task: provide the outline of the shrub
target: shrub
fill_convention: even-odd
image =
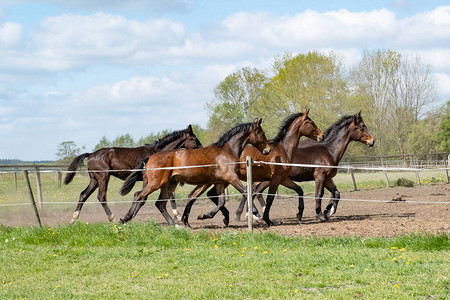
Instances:
[[[395,186],[412,187],[414,186],[414,182],[411,180],[404,178],[398,178],[395,183]]]

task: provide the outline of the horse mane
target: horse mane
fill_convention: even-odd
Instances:
[[[235,135],[240,132],[244,131],[248,131],[250,128],[254,123],[252,122],[250,123],[244,123],[236,126],[221,136],[219,140],[216,142],[211,145],[222,147]]]
[[[326,142],[328,141],[335,136],[339,132],[340,132],[343,127],[346,127],[353,121],[354,115],[346,115],[348,116],[344,116],[340,119],[331,125],[324,133],[324,138],[322,142]]]
[[[290,126],[294,120],[303,115],[303,113],[299,112],[301,113],[295,113],[285,118],[280,127],[280,129],[278,133],[275,138],[271,139],[270,142],[275,144],[279,143],[283,140],[287,133]]]
[[[154,147],[157,149],[161,149],[165,147],[167,145],[183,137],[183,135],[189,133],[187,129],[183,129],[183,130],[174,131],[174,132],[168,134],[162,138],[158,139],[150,144],[148,145]]]

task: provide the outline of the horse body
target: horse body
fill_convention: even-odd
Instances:
[[[319,165],[323,167],[308,167],[292,166],[289,177],[292,181],[301,182],[314,180],[316,188],[315,195],[316,204],[315,213],[317,218],[322,221],[329,219],[336,211],[340,196],[333,179],[337,172],[337,168],[331,168],[338,165],[351,141],[358,141],[372,147],[374,143],[374,139],[368,130],[359,112],[355,115],[345,116],[336,122],[328,129],[324,132],[324,140],[319,143],[307,140],[300,142],[298,147],[292,160],[292,164],[298,164]],[[324,188],[328,189],[332,194],[330,202],[323,213],[321,211],[321,201],[324,192]],[[301,188],[297,192],[299,196],[298,218],[301,219],[304,210],[303,191]],[[257,183],[255,188],[256,192],[260,193],[269,186],[268,182]],[[262,206],[264,206],[264,200],[259,193],[258,199]]]
[[[223,190],[227,184],[231,184],[240,191],[244,192],[244,187],[240,181],[237,174],[237,166],[238,158],[245,146],[249,143],[255,146],[263,152],[269,152],[270,148],[264,132],[260,126],[261,120],[252,123],[242,124],[237,126],[228,132],[216,143],[200,149],[167,151],[158,153],[150,157],[147,163],[147,172],[148,181],[143,190],[136,193],[134,199],[133,203],[129,210],[122,220],[122,222],[127,222],[133,218],[144,204],[147,196],[160,188],[161,194],[155,204],[170,226],[176,224],[166,210],[166,206],[167,200],[172,194],[179,182],[197,185],[198,190],[204,189],[213,184],[220,186],[219,194],[223,194]],[[121,193],[127,192],[124,188]],[[126,181],[123,188],[127,185]]]
[[[69,184],[73,178],[78,167],[82,165],[85,158],[88,158],[87,165],[89,172],[90,182],[86,189],[81,192],[78,203],[70,223],[74,223],[79,217],[80,212],[84,203],[87,199],[97,188],[99,189],[97,197],[104,209],[108,217],[109,221],[113,221],[114,217],[106,202],[106,194],[110,176],[114,176],[124,181],[132,172],[130,170],[136,168],[142,160],[146,160],[150,156],[155,153],[169,149],[173,149],[182,147],[191,148],[201,147],[202,146],[193,132],[190,124],[187,129],[176,131],[151,144],[134,148],[125,148],[119,147],[103,148],[91,153],[85,153],[75,157],[68,170],[72,172],[66,174],[64,183]],[[140,171],[136,180],[145,181],[145,176],[142,176]]]

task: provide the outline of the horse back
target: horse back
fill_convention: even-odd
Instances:
[[[250,156],[254,162],[252,165],[252,176],[254,181],[262,181],[271,180],[276,173],[279,176],[283,177],[288,175],[290,170],[290,166],[282,165],[273,165],[257,163],[259,161],[285,164],[290,162],[286,153],[284,149],[281,145],[277,144],[270,144],[271,150],[269,154],[265,155],[260,152],[257,148],[253,146],[249,146],[245,147],[243,152],[240,158],[239,174],[241,180],[246,180],[246,173],[247,175],[246,164],[241,163],[246,161],[246,157]]]

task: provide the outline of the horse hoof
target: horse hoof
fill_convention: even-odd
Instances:
[[[127,222],[125,220],[121,218],[120,221],[120,223],[125,224]]]
[[[112,215],[108,217],[109,222],[114,222],[115,220],[114,216]]]
[[[323,214],[321,213],[317,215],[316,216],[317,220],[322,221],[320,222],[326,221],[327,221],[327,220]]]
[[[225,227],[228,227],[229,225],[229,219],[228,218],[224,218],[223,220]]]
[[[203,220],[204,218],[204,214],[200,214],[197,218],[199,220]]]
[[[302,217],[302,214],[299,213],[298,212],[296,216],[299,221],[301,221]]]
[[[174,227],[177,229],[182,229],[183,227],[177,224],[176,223]]]
[[[70,219],[72,220],[68,223],[70,224],[71,224],[71,225],[75,223],[76,219]]]

